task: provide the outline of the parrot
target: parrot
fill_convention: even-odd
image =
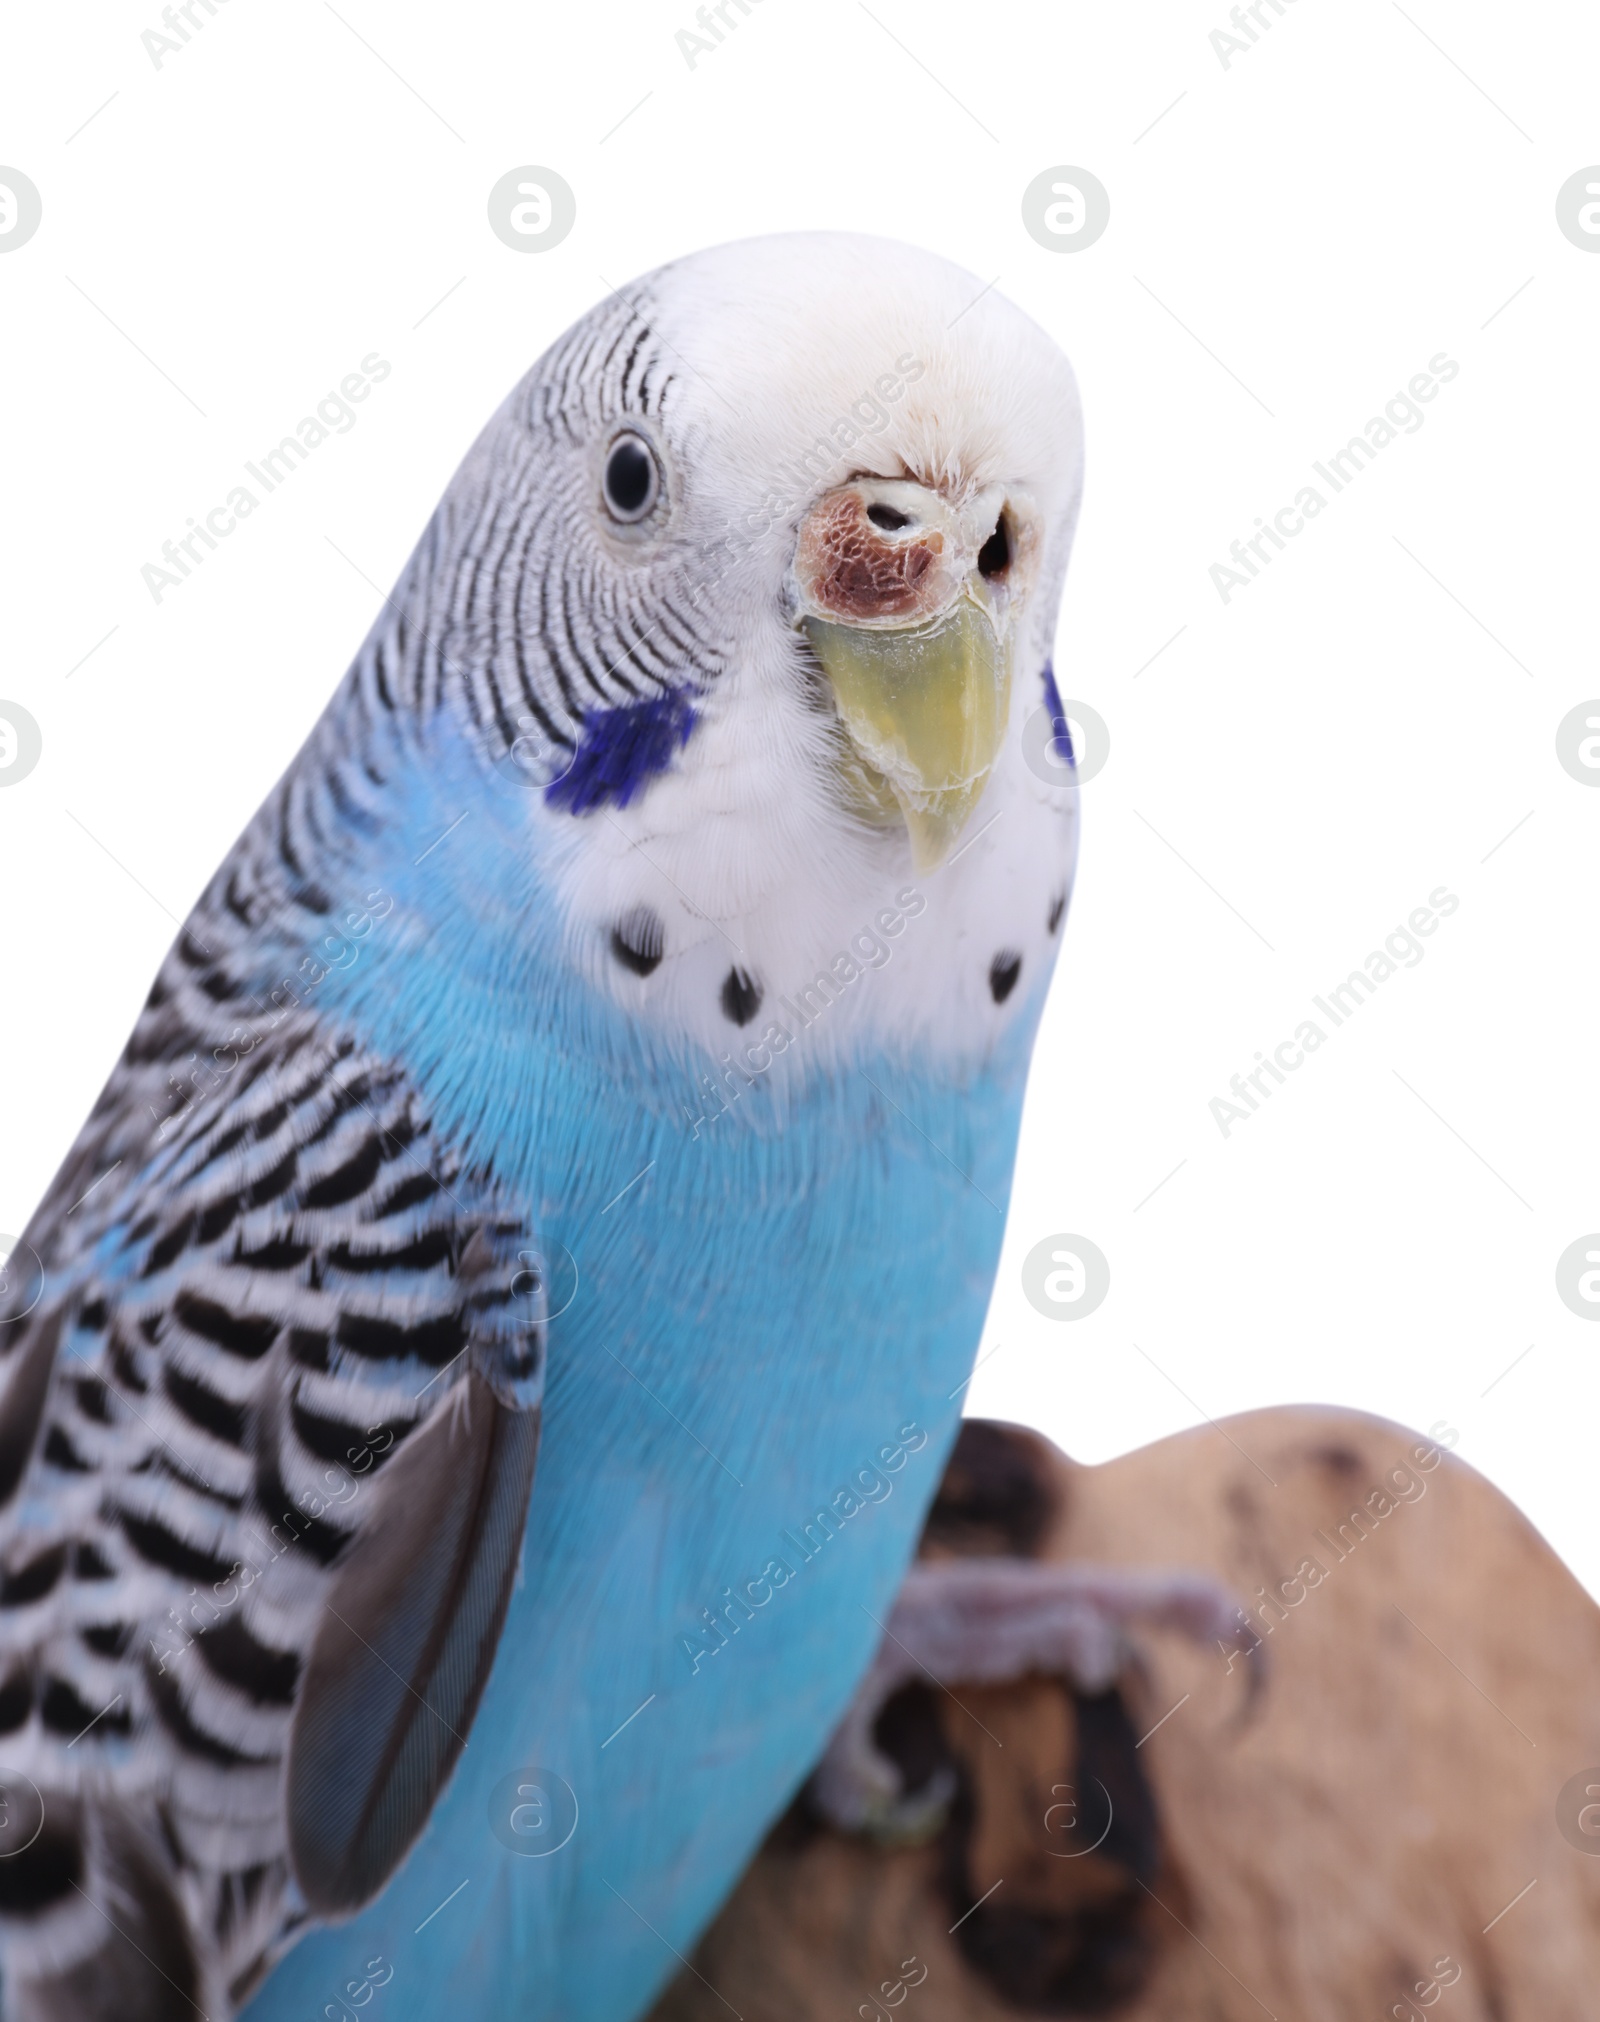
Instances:
[[[1050,334],[944,257],[863,233],[786,232],[689,254],[606,296],[525,373],[466,454],[322,716],[186,917],[97,1103],[0,1276],[0,2008],[8,2022],[484,2016],[630,2022],[673,1976],[818,1757],[873,1659],[955,1437],[1001,1254],[1027,1074],[1075,873],[1079,813],[1071,737],[1051,654],[1082,487],[1083,423],[1074,371]]]

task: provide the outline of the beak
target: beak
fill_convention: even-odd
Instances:
[[[823,497],[802,524],[795,565],[799,620],[828,678],[849,747],[842,769],[857,812],[878,825],[905,823],[917,869],[926,873],[948,859],[984,790],[1008,725],[1017,580],[1028,520],[1014,503],[992,489],[956,509],[930,488],[904,481],[861,479]]]

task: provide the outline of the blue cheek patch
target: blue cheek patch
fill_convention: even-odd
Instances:
[[[1053,742],[1064,752],[1065,762],[1074,766],[1076,762],[1068,723],[1059,694],[1051,662],[1047,661],[1042,669],[1042,681],[1046,706],[1049,710],[1052,722]]]
[[[609,804],[624,808],[651,780],[669,768],[677,752],[685,746],[698,719],[693,701],[683,692],[675,691],[619,708],[586,712],[575,756],[569,770],[545,789],[546,804],[576,814],[586,814]]]

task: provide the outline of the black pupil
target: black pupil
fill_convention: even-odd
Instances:
[[[606,487],[609,501],[620,514],[638,513],[646,504],[650,496],[654,478],[653,462],[648,451],[636,440],[629,439],[618,443],[612,451],[606,467]]]

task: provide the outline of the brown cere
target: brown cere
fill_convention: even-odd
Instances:
[[[913,540],[886,540],[870,520],[865,502],[854,492],[843,492],[815,518],[809,530],[811,594],[819,610],[842,620],[890,617],[910,613],[919,606],[922,581],[944,551],[944,535],[939,529],[929,529]]]

